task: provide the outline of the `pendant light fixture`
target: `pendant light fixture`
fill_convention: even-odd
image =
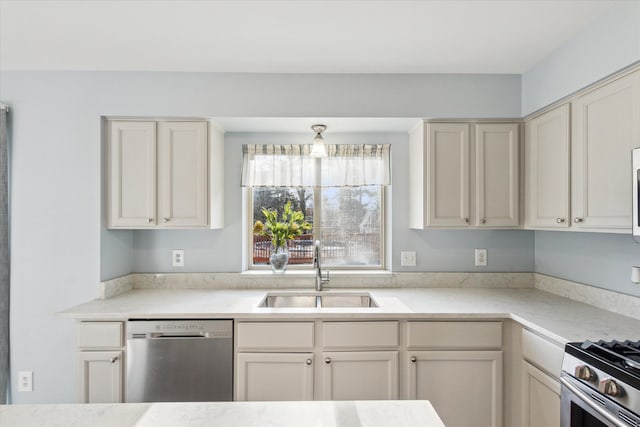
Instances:
[[[327,153],[323,138],[322,133],[326,130],[327,126],[322,124],[311,125],[311,129],[315,132],[315,136],[313,140],[313,144],[310,156],[316,158],[327,157]]]

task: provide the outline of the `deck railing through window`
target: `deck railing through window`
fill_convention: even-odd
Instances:
[[[355,234],[349,235],[328,233],[324,238],[321,251],[321,257],[323,264],[328,266],[351,265],[358,265],[358,259],[363,258],[368,260],[377,259],[381,265],[380,254],[380,232],[373,233]],[[302,264],[313,264],[313,235],[301,235],[288,242],[289,260],[289,265]],[[268,265],[271,252],[271,242],[269,237],[253,235],[253,265]]]

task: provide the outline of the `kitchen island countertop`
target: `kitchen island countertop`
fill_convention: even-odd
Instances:
[[[384,427],[392,426],[403,427],[445,427],[429,401],[331,401],[281,402],[209,402],[163,403],[14,405],[0,405],[0,419],[3,427],[50,427],[62,425],[70,427],[90,426],[95,427],[182,427],[240,427]]]

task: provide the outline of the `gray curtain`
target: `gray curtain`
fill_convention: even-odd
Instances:
[[[9,222],[8,199],[9,195],[8,182],[8,149],[7,118],[8,108],[0,103],[0,404],[8,403],[8,390],[10,373],[9,368],[9,284],[10,274],[9,251]]]

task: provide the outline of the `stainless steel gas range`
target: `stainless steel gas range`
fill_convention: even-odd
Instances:
[[[561,380],[561,427],[640,427],[640,341],[600,341],[596,343],[586,341],[582,343],[570,343],[566,345],[563,362]]]

